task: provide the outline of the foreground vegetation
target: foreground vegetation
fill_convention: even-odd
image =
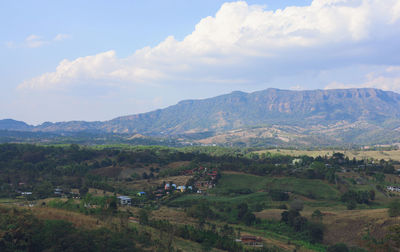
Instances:
[[[290,251],[294,250],[331,251],[395,250],[399,245],[398,226],[400,211],[399,192],[387,190],[388,186],[396,187],[400,185],[397,169],[400,163],[390,160],[359,159],[336,152],[323,156],[291,155],[269,152],[256,153],[248,149],[228,149],[216,147],[197,147],[175,148],[152,146],[102,146],[86,147],[77,145],[43,146],[20,144],[2,144],[0,148],[0,251],[62,251],[66,250],[81,251],[145,250],[162,251],[208,251],[213,250],[236,251]],[[129,196],[130,206],[126,205],[119,199],[120,195]],[[246,242],[254,238],[255,247]]]

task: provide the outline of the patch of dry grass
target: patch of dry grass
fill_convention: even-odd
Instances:
[[[400,224],[400,217],[394,218],[389,218],[386,207],[385,209],[350,210],[336,210],[320,209],[323,214],[323,223],[325,227],[324,239],[324,243],[329,244],[344,243],[350,246],[365,246],[365,242],[362,238],[369,230],[372,236],[378,239],[384,238],[387,232],[387,227]],[[267,219],[280,220],[282,211],[281,209],[267,209],[255,214],[258,218]],[[316,209],[306,208],[300,214],[310,220],[311,218],[312,212]]]
[[[31,209],[32,213],[39,219],[46,220],[64,220],[73,223],[75,226],[90,229],[95,229],[101,227],[103,224],[97,219],[91,216],[85,215],[80,213],[72,212],[66,210],[58,209],[43,207],[35,207]]]
[[[388,216],[387,209],[374,209],[370,210],[347,210],[332,212],[324,212],[323,222],[327,228],[325,234],[324,241],[329,244],[342,242],[354,246],[362,246],[363,242],[362,237],[367,233],[368,229],[372,235],[377,238],[383,238],[386,234],[388,227],[395,224],[400,224],[400,217],[395,218],[391,218]]]

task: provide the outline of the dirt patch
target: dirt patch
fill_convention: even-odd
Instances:
[[[188,166],[190,163],[190,161],[181,161],[177,162],[174,162],[170,163],[165,166],[167,168],[178,168],[184,166]]]
[[[256,217],[261,219],[278,220],[278,222],[281,218],[281,213],[286,210],[278,209],[269,209],[265,210],[262,210],[264,211],[254,213]]]

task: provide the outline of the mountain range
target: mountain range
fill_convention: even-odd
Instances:
[[[82,131],[112,133],[132,135],[140,134],[154,137],[175,137],[204,144],[240,144],[248,146],[273,144],[278,145],[301,145],[384,144],[400,142],[400,94],[389,91],[362,88],[358,89],[315,90],[299,91],[271,89],[250,93],[236,91],[228,94],[206,99],[196,100],[184,100],[175,105],[165,108],[146,113],[119,117],[108,121],[96,122],[75,121],[51,123],[47,122],[37,126],[32,126],[25,123],[8,119],[0,121],[0,130],[43,132],[78,132]]]

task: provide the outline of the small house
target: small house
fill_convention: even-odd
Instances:
[[[130,207],[131,203],[131,198],[127,196],[118,196],[117,198],[119,199],[119,203],[122,205],[129,205]]]
[[[302,164],[303,160],[302,162],[302,159],[298,158],[292,160],[292,165],[297,165],[300,164],[298,165]]]
[[[143,192],[138,192],[137,195],[140,196],[144,196],[146,193],[142,191]]]
[[[241,236],[241,242],[246,245],[253,246],[261,247],[263,246],[261,238],[255,236],[245,235],[246,236]]]
[[[186,188],[186,186],[182,185],[183,186],[178,186],[177,189],[178,190],[182,192],[185,192]]]
[[[128,218],[129,222],[134,223],[139,223],[139,219],[135,217],[130,217]]]
[[[55,188],[54,190],[54,194],[57,196],[61,196],[63,193],[62,189],[58,188]]]

